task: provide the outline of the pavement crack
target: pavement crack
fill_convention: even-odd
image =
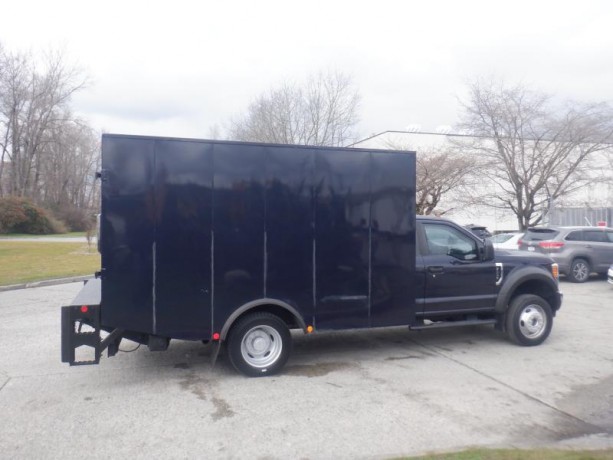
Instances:
[[[4,387],[5,387],[12,378],[7,376],[6,379],[2,385],[0,385],[0,391],[2,391]]]
[[[409,339],[415,344],[438,355],[484,377],[526,398],[544,406],[561,415],[569,418],[577,422],[597,428],[604,433],[609,432],[605,428],[595,425],[572,414],[556,407],[549,403],[527,393],[503,381],[481,371],[452,357],[445,354],[435,347],[426,345],[414,339]]]

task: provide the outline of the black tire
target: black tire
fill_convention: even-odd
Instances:
[[[240,319],[233,325],[228,338],[228,353],[231,363],[239,372],[251,377],[258,377],[272,375],[281,370],[287,361],[291,352],[292,342],[291,335],[285,322],[271,313],[260,312],[248,314]]]
[[[570,271],[568,277],[570,281],[577,283],[581,283],[586,282],[589,278],[591,271],[590,263],[586,260],[581,258],[576,258],[571,264]]]
[[[524,294],[518,296],[512,300],[506,314],[506,328],[507,334],[511,341],[519,345],[526,346],[535,346],[540,344],[546,340],[551,331],[553,323],[553,316],[551,307],[546,300],[538,296],[530,294]]]

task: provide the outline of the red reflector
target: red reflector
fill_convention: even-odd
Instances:
[[[564,243],[562,242],[547,241],[543,241],[538,243],[541,248],[548,249],[558,249],[564,246]]]
[[[220,334],[218,333],[214,333],[212,337],[214,341],[215,340],[216,341],[220,339]]]
[[[521,245],[523,242],[523,240],[519,239],[517,243],[519,245]]]
[[[81,308],[80,309],[82,313],[87,313],[88,311],[88,306],[81,306]]]

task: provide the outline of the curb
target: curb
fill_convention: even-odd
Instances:
[[[0,292],[23,289],[40,287],[57,285],[83,281],[93,279],[93,275],[87,275],[85,276],[78,276],[66,278],[45,280],[27,283],[11,285],[4,286],[0,286]]]

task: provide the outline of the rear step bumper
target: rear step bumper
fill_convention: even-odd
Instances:
[[[102,353],[106,349],[108,349],[108,356],[114,356],[118,351],[119,347],[124,331],[120,329],[115,329],[103,339],[101,338],[100,317],[100,305],[81,305],[79,306],[65,306],[61,308],[62,333],[61,346],[61,360],[72,365],[85,365],[98,364]],[[93,356],[93,360],[85,360],[77,361],[76,356],[76,349],[84,346],[90,348],[88,356]],[[86,325],[88,331],[82,332],[83,325]]]
[[[103,351],[108,348],[108,355],[112,356],[117,353],[124,331],[119,329],[114,330],[103,339],[101,335],[101,280],[98,278],[85,281],[84,285],[70,305],[61,307],[61,360],[72,365],[98,364]],[[81,357],[93,358],[76,361]]]
[[[72,365],[98,364],[100,359],[101,352],[100,321],[100,305],[84,305],[82,306],[65,306],[61,308],[62,333],[61,348],[62,362],[66,362]],[[94,354],[94,360],[76,361],[75,353],[78,348],[84,346],[93,348]],[[83,324],[88,326],[86,332],[81,332]]]

